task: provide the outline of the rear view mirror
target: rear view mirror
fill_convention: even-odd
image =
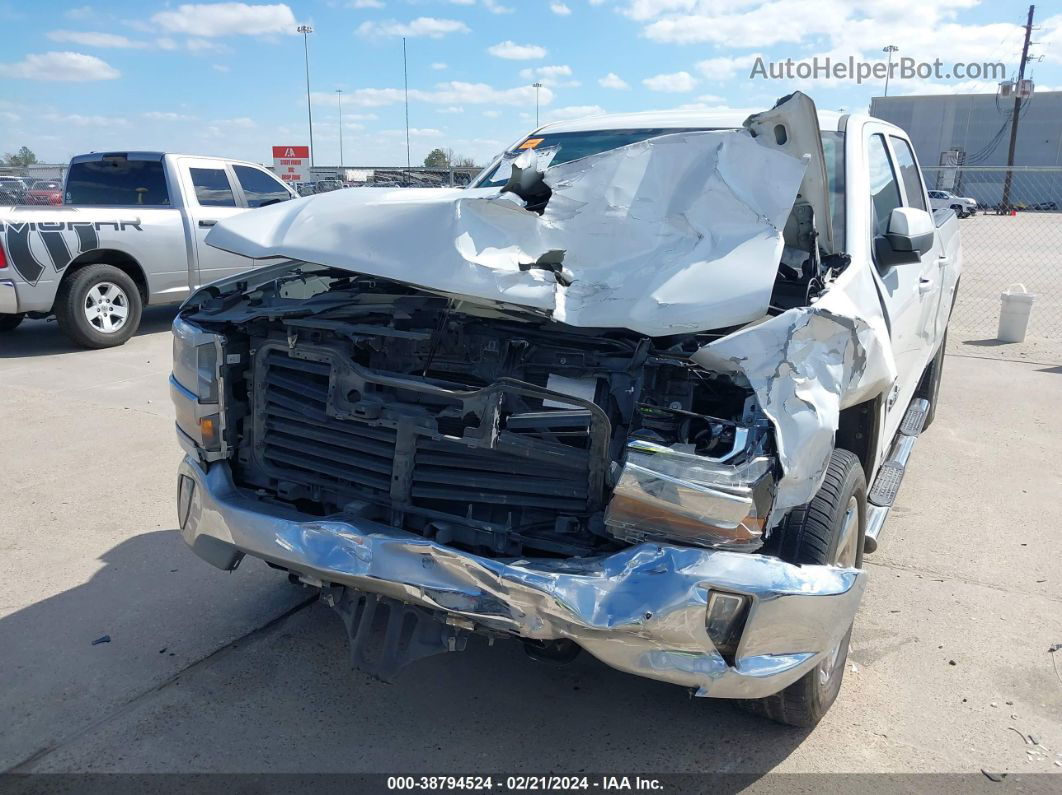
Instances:
[[[883,267],[916,262],[920,261],[920,257],[932,249],[934,243],[935,225],[932,216],[927,212],[919,209],[907,207],[897,207],[892,210],[889,220],[888,228],[885,234],[875,239],[875,257],[879,265]]]

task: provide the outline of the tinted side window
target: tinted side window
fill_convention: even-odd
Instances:
[[[250,208],[255,208],[268,204],[286,200],[290,198],[290,194],[282,184],[261,170],[247,166],[235,165],[233,169],[243,190]]]
[[[907,206],[923,210],[927,210],[920,173],[915,161],[913,153],[908,142],[900,137],[890,136],[891,142],[907,198]]]
[[[233,207],[237,206],[225,169],[215,168],[189,168],[190,174],[195,190],[197,200],[200,206],[227,207]]]
[[[128,160],[123,157],[114,157],[98,161],[77,162],[70,166],[66,185],[65,200],[67,204],[102,206],[170,206],[170,201],[162,162],[158,160]]]
[[[845,179],[844,134],[837,132],[823,131],[821,135],[828,181],[830,214],[835,247],[838,252],[845,251]]]
[[[874,236],[883,235],[887,230],[891,211],[902,204],[898,185],[887,150],[883,135],[876,134],[871,136],[868,149],[868,155],[873,228],[872,232]]]

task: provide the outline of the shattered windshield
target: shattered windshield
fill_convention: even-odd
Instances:
[[[640,128],[559,133],[535,133],[505,153],[500,161],[484,171],[470,187],[499,187],[505,184],[511,171],[503,167],[524,150],[556,150],[549,165],[555,165],[608,151],[662,135],[689,132],[699,132],[718,128]]]

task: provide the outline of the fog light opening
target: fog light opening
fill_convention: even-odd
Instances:
[[[747,596],[713,590],[709,592],[706,616],[706,631],[716,649],[731,668],[735,665],[735,656],[746,622],[751,599]]]

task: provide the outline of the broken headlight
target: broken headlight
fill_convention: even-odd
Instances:
[[[218,368],[222,337],[199,328],[177,317],[173,325],[173,367],[170,380],[179,439],[193,442],[196,448],[211,452],[222,451],[220,394]]]
[[[728,550],[750,550],[760,547],[773,490],[772,461],[768,456],[754,457],[739,465],[727,464],[681,449],[690,445],[667,446],[635,438],[627,444],[627,457],[605,515],[606,526],[615,538],[633,543],[654,539]]]

